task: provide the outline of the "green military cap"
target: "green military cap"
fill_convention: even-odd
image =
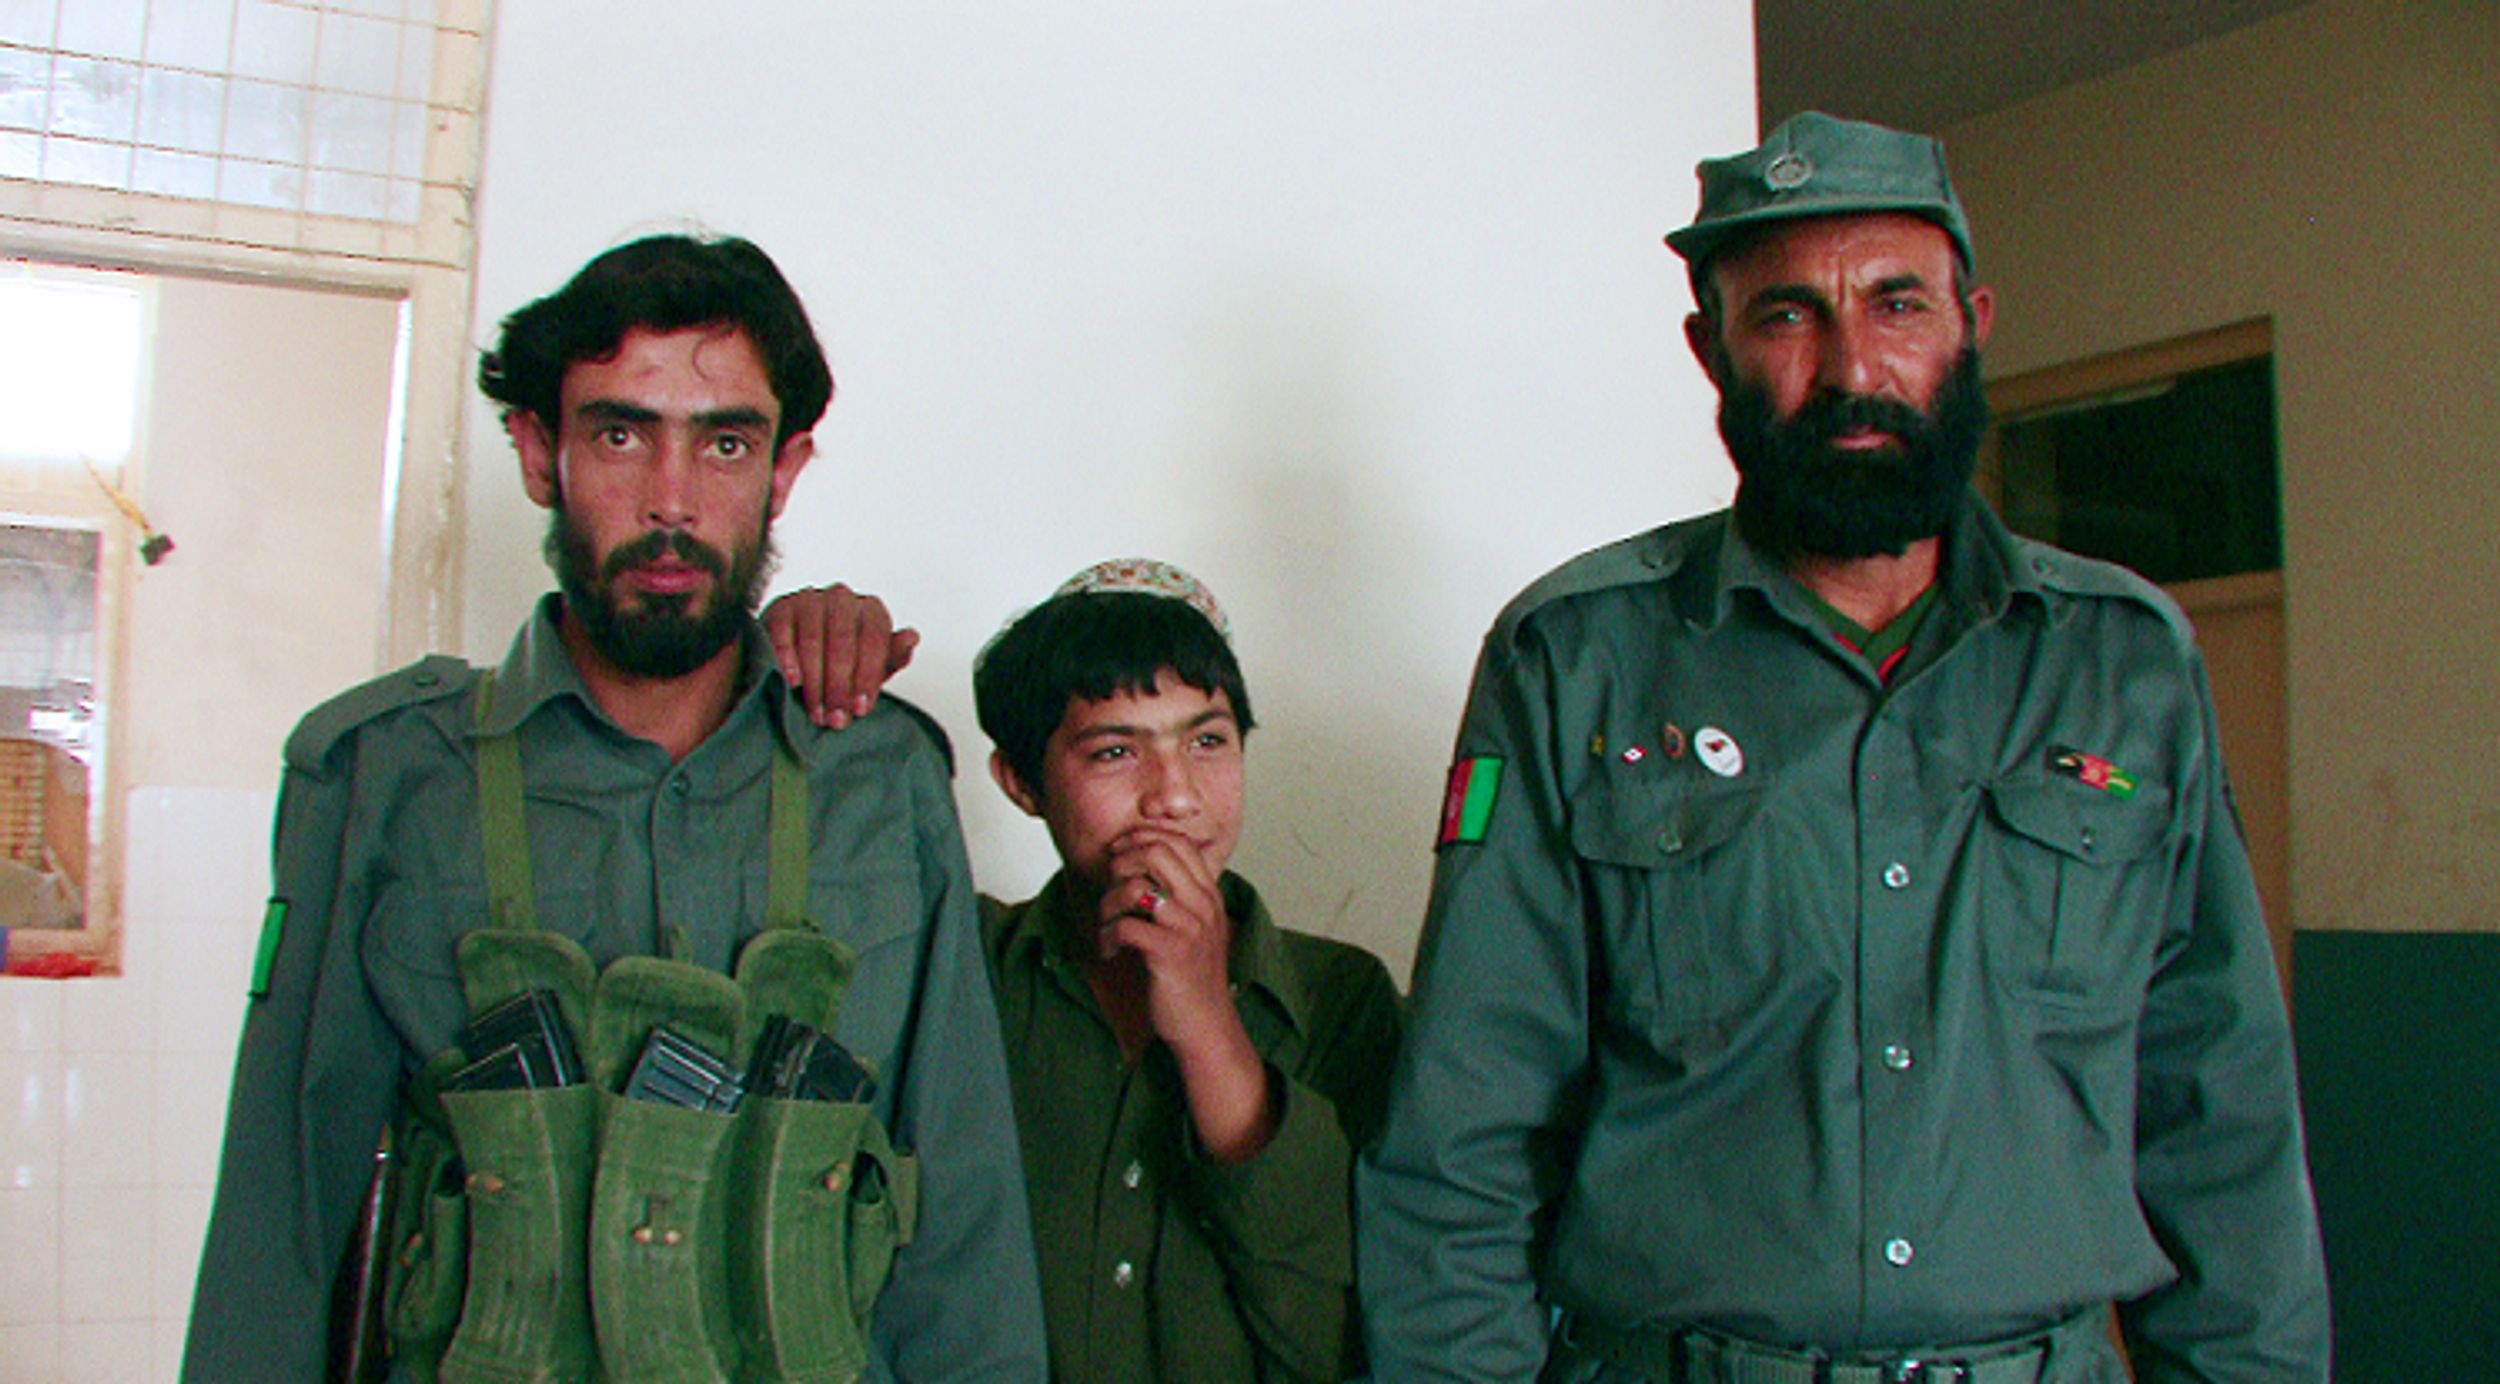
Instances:
[[[1700,208],[1692,224],[1667,234],[1666,243],[1696,268],[1732,239],[1773,223],[1798,218],[1885,212],[1910,213],[1935,223],[1950,236],[1965,270],[1974,262],[1967,220],[1947,172],[1942,145],[1933,138],[1807,111],[1784,121],[1755,149],[1724,158],[1703,160],[1696,168],[1701,187]]]

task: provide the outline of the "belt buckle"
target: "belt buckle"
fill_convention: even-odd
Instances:
[[[1958,1360],[1941,1361],[1911,1357],[1892,1362],[1884,1371],[1885,1384],[1967,1384],[1970,1374],[1966,1365]]]

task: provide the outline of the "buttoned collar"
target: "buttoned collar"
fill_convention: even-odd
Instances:
[[[509,735],[543,704],[562,698],[572,698],[591,718],[624,736],[591,696],[564,646],[557,624],[562,608],[562,595],[552,591],[542,596],[496,670],[491,705],[474,726],[473,736]],[[781,673],[760,624],[751,619],[744,621],[739,638],[741,654],[739,678],[729,706],[729,718],[741,714],[749,701],[761,698],[777,735],[800,760],[807,763],[811,726]]]

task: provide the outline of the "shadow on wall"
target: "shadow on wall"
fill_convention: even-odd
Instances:
[[[1441,765],[1461,700],[1466,655],[1432,647],[1440,636],[1405,617],[1418,554],[1432,551],[1436,499],[1419,459],[1395,454],[1391,440],[1415,435],[1398,415],[1416,390],[1411,361],[1394,352],[1393,309],[1354,287],[1279,268],[1198,300],[1221,305],[1189,339],[1202,343],[1206,364],[1191,377],[1216,396],[1182,412],[1219,443],[1200,475],[1224,478],[1213,490],[1194,487],[1186,470],[1172,499],[1196,530],[1173,557],[1201,571],[1227,606],[1262,729],[1255,736],[1242,864],[1282,923],[1367,945],[1403,977],[1412,953],[1430,867],[1429,830]],[[1177,457],[1205,451],[1204,441],[1171,449]]]

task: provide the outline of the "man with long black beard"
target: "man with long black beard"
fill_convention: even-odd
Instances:
[[[2327,1309],[2283,1007],[2226,782],[2204,670],[2177,608],[2132,573],[2011,537],[1968,486],[1984,414],[1977,367],[1996,304],[1972,279],[1969,230],[1934,140],[1809,113],[1783,124],[1756,150],[1702,164],[1700,215],[1667,240],[1688,261],[1698,304],[1686,335],[1721,396],[1720,429],[1740,476],[1734,507],[1585,554],[1534,584],[1502,613],[1483,647],[1440,822],[1438,867],[1386,1132],[1358,1172],[1360,1283],[1376,1378],[2019,1384],[2119,1381],[2112,1308],[2139,1381],[2324,1381]]]
[[[770,528],[807,461],[833,382],[804,308],[771,260],[749,242],[661,235],[603,253],[556,293],[516,310],[481,365],[533,501],[552,511],[545,552],[559,579],[493,670],[437,656],[350,692],[308,715],[287,744],[270,904],[235,1079],[223,1160],[183,1374],[200,1381],[360,1379],[1041,1379],[1041,1316],[1014,1125],[941,732],[896,700],[821,729],[779,673],[752,613],[771,564]],[[381,1361],[325,1326],[386,1123],[397,1191],[361,1259],[380,1278],[390,1341]]]

